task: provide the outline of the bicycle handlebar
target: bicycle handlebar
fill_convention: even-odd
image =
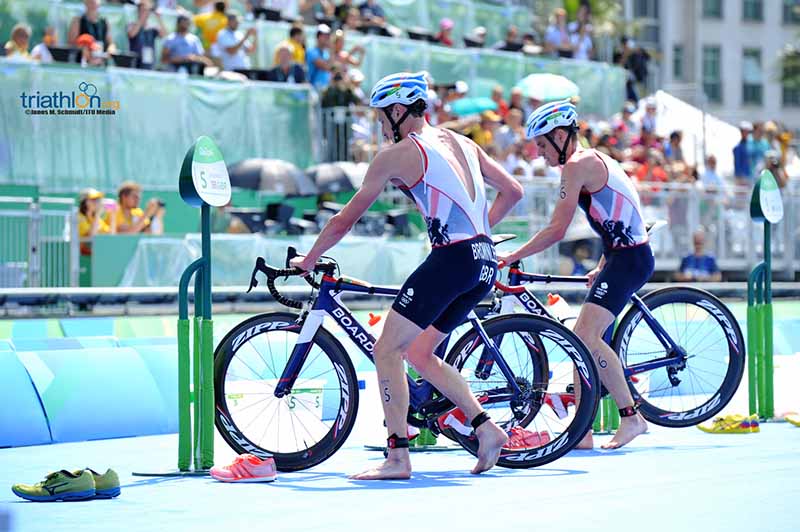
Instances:
[[[269,292],[278,303],[291,308],[301,309],[304,306],[302,302],[283,296],[279,291],[275,285],[275,280],[280,277],[300,276],[307,272],[295,267],[290,267],[279,269],[268,265],[263,257],[258,257],[252,273],[249,287],[247,293],[258,286],[257,273],[262,272],[267,278],[267,287]],[[315,267],[313,273],[321,273],[332,274],[336,264],[332,262],[319,262]],[[290,260],[298,255],[294,247],[289,247],[287,251],[287,257],[286,264],[288,265]],[[303,278],[312,288],[319,289],[320,285],[310,276],[308,275]]]

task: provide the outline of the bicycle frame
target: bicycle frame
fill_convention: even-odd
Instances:
[[[513,307],[516,301],[528,312],[552,319],[556,319],[533,293],[527,285],[534,284],[547,284],[555,282],[576,283],[586,283],[589,278],[582,276],[558,276],[527,273],[512,265],[509,271],[509,284],[505,285],[498,281],[494,284],[501,293],[500,314],[513,313]],[[628,377],[662,367],[672,367],[682,364],[686,358],[685,352],[669,335],[652,314],[644,302],[634,293],[631,297],[631,302],[642,314],[643,318],[667,352],[667,356],[642,363],[624,367],[624,375]],[[610,346],[613,333],[613,323],[604,335],[604,339]]]
[[[343,278],[337,279],[329,275],[324,275],[320,284],[319,292],[305,318],[296,343],[274,393],[279,399],[291,392],[292,387],[300,372],[311,348],[313,339],[323,322],[326,315],[330,316],[348,335],[358,348],[374,364],[373,351],[376,340],[355,318],[341,300],[341,293],[351,292],[393,297],[399,293],[398,289],[387,288],[368,285],[355,280]],[[490,402],[507,401],[511,398],[522,396],[522,392],[516,382],[515,376],[495,345],[487,335],[476,314],[473,310],[468,318],[484,343],[492,362],[496,362],[511,387],[511,392],[492,394]],[[453,404],[445,399],[437,400],[433,408],[422,408],[432,397],[434,387],[426,381],[418,382],[407,375],[410,405],[415,412],[424,413],[439,411]],[[433,353],[443,360],[449,339],[449,334]],[[337,372],[344,373],[337,367]]]

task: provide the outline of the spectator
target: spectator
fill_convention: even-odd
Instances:
[[[515,87],[511,91],[510,96],[509,105],[509,110],[514,109],[520,110],[523,114],[524,120],[529,116],[525,112],[526,110],[523,101],[523,93],[521,88]]]
[[[360,15],[364,22],[369,25],[380,26],[385,26],[385,13],[382,7],[378,4],[377,0],[367,0],[359,6]]]
[[[508,103],[504,100],[503,95],[503,87],[500,85],[495,85],[492,90],[491,99],[498,105],[497,111],[501,118],[505,121],[509,108]]]
[[[54,61],[51,54],[49,48],[56,45],[58,41],[57,32],[53,26],[47,26],[45,29],[45,33],[43,37],[43,41],[35,46],[34,47],[31,52],[31,58],[42,63],[50,63]]]
[[[647,151],[647,159],[645,163],[640,166],[636,173],[636,177],[639,182],[650,183],[660,182],[665,183],[670,180],[664,168],[665,164],[661,152],[656,149],[652,148]],[[652,190],[660,190],[660,187],[653,187]]]
[[[617,147],[624,149],[630,147],[634,139],[640,135],[640,124],[635,121],[632,117],[636,110],[636,105],[632,102],[626,101],[620,113],[613,121],[613,126],[619,142]]]
[[[292,61],[292,53],[290,47],[286,44],[280,44],[276,52],[278,59],[278,65],[268,71],[266,75],[268,81],[294,83],[305,83],[306,80],[305,73],[301,65]]]
[[[636,77],[630,68],[630,58],[634,51],[632,47],[634,42],[624,35],[620,41],[620,48],[615,51],[613,57],[613,63],[625,69],[627,73],[626,82],[626,99],[635,102],[639,100],[639,96],[636,86]]]
[[[721,191],[725,188],[725,184],[721,176],[716,171],[717,161],[716,157],[712,154],[707,157],[706,162],[705,169],[701,179],[701,182],[706,190],[713,191],[717,190]]]
[[[89,240],[98,234],[115,234],[117,221],[116,217],[110,217],[110,223],[103,219],[104,211],[103,204],[100,202],[104,195],[100,192],[93,188],[86,188],[80,194],[78,218],[78,235],[80,239],[80,251],[81,255],[91,255],[91,242]]]
[[[334,16],[339,27],[340,28],[346,24],[347,18],[349,13],[351,9],[357,9],[353,4],[353,0],[344,0],[334,8]]]
[[[290,29],[288,39],[280,42],[277,46],[273,63],[277,65],[280,63],[278,55],[278,49],[282,46],[287,46],[291,50],[293,61],[300,65],[305,65],[306,61],[306,50],[304,29],[302,25],[293,25]]]
[[[645,114],[642,116],[641,123],[642,130],[646,129],[651,132],[655,133],[657,130],[657,103],[655,97],[648,97],[645,102]]]
[[[507,112],[506,120],[506,124],[500,127],[494,136],[494,144],[498,151],[499,155],[499,160],[504,160],[513,148],[515,144],[523,142],[526,138],[522,112],[517,109],[513,109]]]
[[[330,28],[324,24],[320,24],[317,28],[316,38],[317,42],[315,47],[308,50],[306,55],[308,75],[308,80],[318,91],[322,91],[330,82],[332,63],[329,49],[330,41]]]
[[[589,3],[582,1],[578,8],[576,15],[576,20],[567,24],[568,31],[572,34],[577,33],[581,25],[591,24],[591,7]]]
[[[721,273],[713,256],[704,253],[705,237],[705,233],[701,228],[693,233],[693,241],[694,253],[683,258],[678,272],[674,275],[676,281],[682,282],[693,281],[720,281],[722,278]]]
[[[470,137],[475,143],[484,148],[493,144],[493,134],[498,127],[501,120],[500,116],[492,110],[481,112],[479,123],[473,126],[466,131],[466,136]]]
[[[566,25],[566,11],[562,8],[556,8],[553,12],[551,25],[547,29],[545,36],[545,53],[559,57],[571,58],[573,54],[569,31]]]
[[[122,184],[118,191],[118,207],[114,213],[106,213],[105,220],[108,225],[116,224],[118,234],[127,234],[146,233],[161,234],[163,229],[164,204],[154,197],[148,202],[145,212],[139,206],[142,190],[140,185],[130,180]]]
[[[176,24],[176,31],[168,36],[163,45],[161,62],[165,65],[172,71],[177,71],[182,64],[193,63],[199,63],[207,66],[213,64],[210,59],[204,55],[204,50],[199,38],[193,34],[189,33],[190,19],[184,15],[179,15]]]
[[[229,12],[227,16],[228,18],[228,26],[217,34],[217,47],[223,70],[228,71],[234,71],[240,69],[251,69],[251,64],[250,57],[256,50],[255,38],[257,34],[255,27],[251,27],[244,32],[238,31],[240,22],[239,15],[234,12]]]
[[[765,158],[766,164],[765,169],[770,171],[774,177],[780,189],[783,189],[788,184],[789,178],[781,162],[781,155],[779,151],[773,150],[768,150],[765,154]]]
[[[481,48],[485,45],[485,41],[487,32],[486,28],[482,26],[476,26],[472,31],[472,33],[464,38],[465,44],[466,47],[470,47]]]
[[[504,158],[499,159],[502,165],[508,172],[517,177],[519,181],[530,180],[533,176],[533,170],[525,155],[525,148],[524,144],[521,140],[511,146]]]
[[[681,147],[682,137],[682,132],[677,130],[670,133],[669,141],[664,148],[664,152],[665,156],[668,161],[678,161],[683,162],[684,158]]]
[[[91,34],[81,34],[75,42],[75,45],[81,50],[81,64],[83,68],[88,65],[97,66],[101,66],[104,64],[106,56],[102,51],[102,45],[94,40]]]
[[[781,143],[778,137],[779,130],[778,129],[778,125],[773,121],[767,121],[764,126],[764,130],[765,138],[769,145],[771,150],[776,150],[781,152],[782,162],[785,163],[785,155],[782,149]]]
[[[636,46],[633,41],[629,41],[629,45],[631,49],[624,67],[633,75],[633,80],[637,85],[637,92],[641,93],[644,89],[648,74],[648,65],[650,58],[649,53],[641,46]]]
[[[359,70],[354,68],[349,70],[348,74],[349,82],[354,94],[358,100],[358,106],[367,103],[367,96],[361,86],[365,78],[363,73]]]
[[[363,61],[365,53],[365,49],[359,45],[354,46],[348,51],[344,51],[345,39],[345,35],[344,31],[340,29],[335,32],[332,41],[332,47],[331,60],[333,64],[339,66],[342,72],[346,73],[350,67],[359,67]]]
[[[440,30],[435,37],[439,44],[443,46],[452,47],[454,44],[452,38],[452,31],[454,26],[454,22],[449,18],[442,18],[439,24]]]
[[[167,31],[159,11],[153,9],[151,0],[140,0],[138,7],[138,12],[136,21],[129,24],[127,31],[129,42],[129,50],[139,56],[138,68],[143,69],[153,69],[156,61],[155,55],[156,43],[156,39],[166,37]],[[155,18],[159,28],[148,27],[148,20],[152,14]]]
[[[330,0],[299,0],[299,13],[302,18],[305,25],[315,25],[321,23],[332,23],[335,12],[335,6]]]
[[[321,107],[345,107],[351,105],[357,105],[359,101],[352,88],[341,71],[335,70],[332,77],[332,82],[324,91],[322,95],[321,102]]]
[[[585,23],[581,23],[575,32],[570,35],[570,41],[572,48],[574,59],[583,60],[592,60],[594,53],[592,38],[592,33],[593,29],[591,24]]]
[[[734,163],[734,175],[737,185],[742,186],[747,186],[753,181],[753,166],[751,160],[752,149],[750,146],[750,133],[752,130],[752,124],[748,122],[741,122],[739,128],[740,128],[741,140],[733,149]]]
[[[519,40],[519,35],[518,28],[514,25],[510,25],[507,29],[506,35],[504,40],[499,41],[492,46],[492,49],[504,51],[517,51],[521,48],[521,44]]]
[[[73,46],[77,46],[77,40],[79,36],[86,34],[91,35],[97,43],[101,45],[100,51],[104,51],[110,53],[115,53],[116,49],[109,30],[107,20],[99,15],[99,10],[100,0],[84,0],[85,12],[79,17],[74,17],[71,22],[68,33],[68,43]]]
[[[30,60],[31,56],[29,53],[29,43],[32,31],[30,26],[18,22],[12,29],[10,39],[5,45],[5,53],[6,57],[21,60]]]
[[[344,23],[340,28],[344,31],[361,31],[363,30],[360,12],[358,8],[350,8],[347,13]]]
[[[765,153],[771,149],[770,142],[764,137],[764,126],[762,122],[755,122],[753,125],[751,140],[749,147],[751,150],[751,164],[754,176],[758,175],[765,166]]]
[[[212,11],[203,13],[195,16],[193,20],[200,33],[202,44],[205,50],[209,50],[217,40],[218,33],[228,25],[228,18],[226,14],[226,3],[223,1],[218,1],[214,3]]]

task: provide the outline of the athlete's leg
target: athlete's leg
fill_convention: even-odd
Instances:
[[[382,333],[375,346],[373,352],[377,373],[379,388],[388,434],[403,438],[407,438],[407,416],[409,404],[409,392],[403,358],[408,347],[422,332],[421,328],[395,311],[389,310]],[[353,476],[350,478],[361,480],[399,479],[409,479],[411,474],[411,466],[408,448],[388,449],[388,457],[382,465]]]
[[[456,369],[433,354],[434,350],[447,335],[431,325],[411,343],[407,352],[408,361],[424,379],[432,384],[461,410],[468,420],[472,420],[483,410],[464,379]],[[499,458],[501,449],[508,439],[507,434],[489,419],[474,430],[479,441],[478,461],[472,471],[473,474],[478,474],[493,467]]]
[[[592,354],[597,364],[602,382],[614,399],[619,408],[632,407],[634,402],[627,384],[619,358],[603,339],[603,335],[606,330],[614,321],[614,316],[609,310],[594,303],[585,302],[582,307],[575,326],[574,331],[584,343]],[[637,413],[635,415],[621,418],[619,428],[613,439],[602,447],[608,449],[621,447],[646,431],[647,423],[641,415]]]

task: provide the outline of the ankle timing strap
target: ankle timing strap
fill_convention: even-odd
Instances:
[[[391,106],[389,107],[384,107],[383,110],[391,126],[394,138],[394,142],[397,143],[402,140],[399,130],[399,126],[405,121],[410,113],[410,109],[406,108],[405,112],[397,122],[392,119],[391,114],[389,110]]]
[[[486,422],[490,420],[490,416],[484,411],[482,411],[473,418],[471,422],[472,429],[477,429],[481,425]]]
[[[570,131],[567,138],[562,147],[558,147],[552,137],[550,133],[544,134],[545,137],[559,154],[559,164],[563,166],[566,162],[566,152],[569,145],[575,136],[576,133],[574,127]]]
[[[639,409],[639,404],[635,403],[633,406],[629,406],[624,408],[620,408],[619,411],[620,417],[630,417],[636,415]]]
[[[399,438],[396,434],[392,434],[387,440],[387,449],[409,448],[409,438]]]

